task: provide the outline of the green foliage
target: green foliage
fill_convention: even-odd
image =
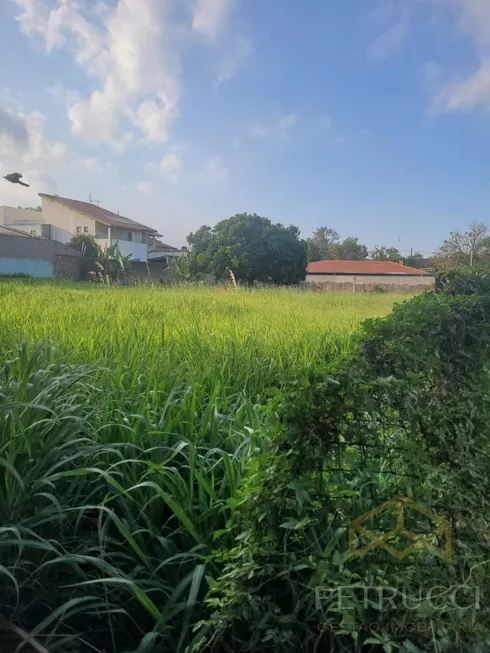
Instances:
[[[470,223],[467,231],[463,233],[459,232],[451,232],[449,238],[445,240],[443,244],[436,253],[433,258],[433,266],[437,271],[442,272],[459,268],[461,266],[478,266],[488,269],[490,266],[490,238],[488,234],[488,229],[482,222],[474,221]]]
[[[74,234],[67,245],[81,252],[85,256],[96,258],[101,254],[101,249],[98,244],[93,235],[89,234]]]
[[[308,262],[333,258],[331,257],[331,247],[339,242],[339,234],[333,229],[326,227],[321,227],[316,229],[311,237],[307,239],[308,257]]]
[[[359,242],[359,238],[348,237],[341,242],[334,245],[331,249],[330,258],[340,260],[363,260],[367,258],[369,253],[367,247]]]
[[[484,653],[489,649],[487,612],[490,510],[489,376],[490,300],[486,278],[472,271],[448,275],[441,292],[424,294],[396,307],[387,318],[393,299],[386,295],[331,295],[282,290],[128,288],[13,282],[0,283],[0,546],[0,622],[11,634],[1,644],[14,651],[21,642],[16,628],[31,635],[37,650],[130,652],[191,651],[274,653],[423,651]],[[380,549],[356,559],[348,555],[347,528],[352,519],[400,493],[452,520],[454,557],[449,562],[421,549],[398,561]],[[424,602],[410,612],[402,605],[365,603],[358,586],[410,587],[411,591],[460,584],[481,588],[482,610],[447,605],[439,612]],[[332,597],[316,602],[315,588],[350,588],[341,607]],[[392,632],[388,624],[406,620],[428,623],[424,632]],[[14,346],[22,337],[51,343],[38,348]],[[359,337],[349,337],[360,316],[371,317]],[[424,517],[414,514],[406,527],[424,533]],[[455,632],[450,621],[463,622],[481,629]],[[385,515],[373,527],[386,532],[389,519]]]
[[[479,267],[461,267],[453,270],[449,270],[446,274],[440,276],[438,280],[438,286],[445,294],[454,295],[471,295],[490,294],[490,274],[486,272]]]
[[[22,640],[13,628],[31,634],[36,644],[54,652],[160,653],[163,649],[182,653],[195,639],[194,625],[210,615],[203,598],[222,568],[208,559],[217,543],[228,548],[234,543],[225,535],[213,536],[226,528],[244,471],[276,426],[276,414],[267,409],[268,388],[282,388],[289,378],[302,377],[322,359],[330,359],[347,346],[360,318],[389,313],[394,296],[307,293],[288,288],[260,290],[195,287],[151,288],[31,281],[0,282],[0,578],[0,648],[14,652]],[[29,342],[51,343],[43,347],[17,346],[25,335]]]
[[[341,242],[338,233],[334,230],[327,227],[322,227],[315,230],[314,235],[307,240],[308,254],[308,261],[312,261],[328,259],[337,260],[363,260],[367,258],[368,254],[368,250],[366,246],[359,243],[358,238],[348,237]]]
[[[122,256],[117,242],[111,246],[99,251],[95,265],[96,265],[103,279],[107,284],[126,280],[131,268],[131,255]]]
[[[215,614],[203,626],[204,642],[214,651],[226,650],[299,652],[361,650],[362,645],[382,645],[385,651],[461,650],[482,653],[488,648],[489,614],[483,609],[460,610],[448,603],[440,613],[424,601],[415,609],[364,601],[356,586],[410,587],[414,594],[432,587],[465,585],[486,595],[490,589],[486,568],[490,554],[490,543],[484,535],[490,526],[488,487],[490,480],[490,408],[488,366],[490,362],[490,294],[453,295],[449,283],[445,292],[425,294],[395,308],[389,317],[368,322],[352,351],[301,383],[284,396],[276,395],[270,402],[283,423],[248,472],[241,488],[233,517],[228,522],[227,536],[235,535],[235,546],[215,554],[224,571],[213,584],[207,600]],[[350,556],[346,531],[351,520],[401,493],[452,521],[454,552],[450,563],[427,550],[415,552],[400,562],[381,550],[357,559]],[[320,586],[332,593],[339,588],[352,588],[342,608],[333,600],[316,604],[315,591]],[[425,619],[425,630],[408,635],[400,629],[404,622]],[[424,520],[415,515],[410,526],[416,532],[424,532]],[[457,632],[451,623],[458,620],[467,623],[466,633]],[[378,623],[376,637],[359,623]],[[330,633],[318,628],[319,622],[336,624]],[[400,625],[398,634],[388,627],[393,620]],[[443,621],[434,631],[434,620]]]
[[[233,272],[238,282],[249,284],[254,282],[271,283],[281,285],[295,285],[305,278],[307,258],[305,241],[299,239],[299,230],[293,226],[286,227],[254,214],[240,214],[220,222],[213,228],[204,225],[195,233],[190,234],[188,240],[190,251],[187,257],[186,264],[190,274],[195,277],[201,274],[211,274],[221,280],[229,280],[229,269]]]
[[[370,254],[370,259],[376,261],[386,261],[399,262],[402,257],[398,249],[394,247],[390,247],[380,246],[373,249]]]

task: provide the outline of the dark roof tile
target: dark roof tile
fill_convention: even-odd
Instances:
[[[91,203],[71,199],[49,194],[39,193],[39,196],[59,203],[71,209],[81,212],[98,221],[109,226],[114,227],[145,231],[156,234],[157,230],[146,226],[130,219]]]

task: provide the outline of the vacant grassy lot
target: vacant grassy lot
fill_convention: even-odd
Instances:
[[[259,391],[271,381],[279,381],[283,375],[306,368],[320,357],[327,355],[333,345],[338,346],[356,330],[363,319],[387,314],[400,296],[365,294],[340,294],[308,293],[295,290],[252,291],[215,288],[125,288],[108,290],[97,286],[34,284],[3,282],[0,286],[0,350],[3,354],[26,338],[29,344],[47,343],[57,348],[65,361],[97,365],[115,371],[125,369],[154,378],[170,386],[179,380],[201,384],[208,379],[221,379],[231,388]]]
[[[217,572],[206,560],[215,543],[214,534],[225,525],[242,475],[261,442],[275,432],[275,414],[266,404],[270,388],[283,385],[343,348],[363,319],[388,314],[395,300],[393,296],[307,293],[295,290],[245,290],[198,288],[103,288],[96,286],[2,282],[0,286],[0,539],[0,621],[10,628],[14,645],[22,639],[19,629],[30,634],[49,651],[137,651],[187,651],[195,623],[205,616],[202,599]]]

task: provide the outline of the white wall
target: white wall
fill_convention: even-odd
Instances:
[[[149,251],[148,256],[149,260],[157,259],[165,257],[166,258],[178,258],[183,256],[185,252],[179,251],[169,251],[159,250]]]
[[[77,235],[77,227],[81,227],[81,233],[87,233],[95,236],[95,220],[75,210],[47,198],[42,197],[42,205],[44,222],[52,225],[52,238],[60,242],[65,243],[69,242],[73,235]],[[83,231],[85,227],[89,228],[87,232]]]
[[[38,224],[44,222],[42,212],[28,210],[26,209],[21,209],[14,207],[4,206],[0,206],[0,224],[7,226],[14,226],[22,224]]]
[[[41,223],[35,223],[37,224],[32,223],[26,224],[24,220],[24,224],[19,224],[15,223],[11,225],[14,228],[26,233],[30,235],[34,235],[40,237],[44,237],[44,232],[43,228],[45,225]]]
[[[307,274],[306,278],[306,282],[317,283],[351,283],[355,285],[368,284],[390,284],[398,286],[406,286],[423,285],[429,287],[433,286],[435,282],[433,276],[427,275],[416,276],[408,275],[381,274],[375,275],[366,274],[360,275],[355,275],[345,274],[341,275],[329,274]]]
[[[117,240],[116,238],[112,238],[112,245],[117,241],[120,252],[124,256],[128,256],[130,253],[132,256],[132,260],[147,261],[148,257],[148,245],[129,241],[121,240]]]

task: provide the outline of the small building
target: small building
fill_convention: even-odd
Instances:
[[[151,240],[159,235],[155,229],[142,224],[89,202],[80,201],[54,195],[38,193],[42,200],[42,211],[0,206],[0,223],[23,231],[31,235],[51,239],[64,244],[68,243],[75,234],[92,235],[101,247],[106,248],[117,243],[122,256],[131,255],[133,261],[147,262]]]
[[[409,267],[400,262],[363,260],[359,261],[335,260],[322,260],[309,263],[307,268],[306,283],[311,287],[328,290],[337,290],[372,291],[378,288],[390,292],[404,291],[413,292],[434,288],[435,284],[435,277],[425,270]]]
[[[150,243],[148,256],[149,260],[156,261],[162,261],[166,260],[168,261],[173,258],[181,257],[184,253],[183,251],[179,249],[164,243],[156,238],[154,237],[150,239]]]

